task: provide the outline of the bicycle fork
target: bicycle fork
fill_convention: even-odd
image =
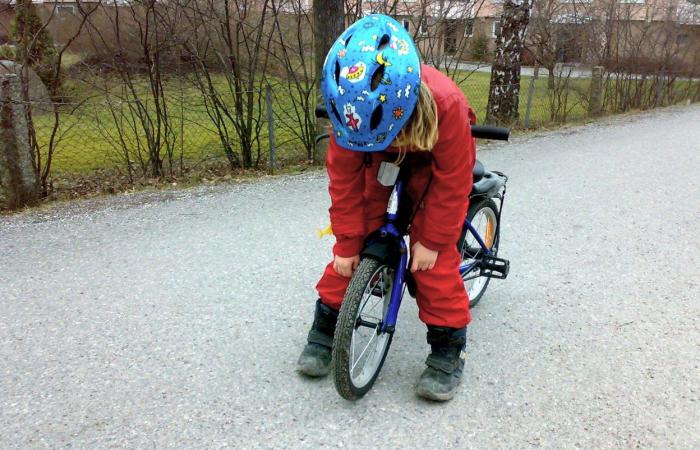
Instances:
[[[405,278],[408,267],[408,252],[406,244],[404,240],[400,238],[400,258],[396,265],[394,272],[395,273],[392,287],[390,300],[385,317],[387,318],[382,324],[380,331],[393,334],[397,318],[405,288]]]

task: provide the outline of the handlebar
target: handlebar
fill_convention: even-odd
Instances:
[[[474,138],[506,141],[509,139],[510,129],[504,127],[500,127],[488,125],[471,125],[471,131]],[[318,118],[324,118],[328,119],[329,117],[327,110],[322,106],[317,106],[315,110],[315,116]]]
[[[474,138],[496,140],[508,141],[509,139],[510,129],[508,128],[489,125],[472,125],[471,128],[472,135]]]
[[[327,110],[326,110],[324,106],[317,106],[315,109],[315,117],[318,118],[324,118],[329,119],[329,115]]]

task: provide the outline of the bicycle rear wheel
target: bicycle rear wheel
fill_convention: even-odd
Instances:
[[[497,256],[498,248],[498,240],[497,229],[498,211],[495,202],[490,199],[482,199],[471,204],[468,211],[467,218],[483,241],[485,245],[493,251],[493,256]],[[491,278],[479,276],[481,268],[475,267],[462,275],[470,301],[470,308],[475,306],[483,296]],[[472,265],[476,262],[483,251],[476,239],[468,230],[463,230],[458,246],[461,257],[461,265]]]
[[[360,264],[353,276],[346,292],[337,322],[332,353],[332,364],[336,389],[343,398],[350,400],[356,400],[362,397],[371,389],[381,369],[389,349],[393,334],[380,331],[385,318],[391,296],[394,271],[387,265],[366,257]]]

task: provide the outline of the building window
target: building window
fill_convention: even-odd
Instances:
[[[403,26],[407,32],[410,32],[410,21],[407,19],[403,19],[402,22]]]
[[[428,34],[428,28],[427,21],[428,20],[424,19],[420,22],[419,30],[419,34],[424,36]]]
[[[463,36],[468,38],[473,36],[474,20],[475,19],[468,19],[465,24],[464,34],[465,35]]]
[[[75,10],[75,7],[71,5],[58,5],[57,7],[57,11],[56,11],[59,15],[64,14],[74,14]]]
[[[492,35],[493,37],[497,37],[501,32],[501,22],[499,21],[494,21],[492,24]]]

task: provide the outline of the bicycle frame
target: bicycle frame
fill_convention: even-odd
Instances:
[[[388,203],[385,222],[378,230],[379,234],[382,238],[391,237],[397,242],[400,248],[400,257],[394,268],[395,272],[394,281],[392,287],[390,301],[387,310],[386,319],[382,324],[380,332],[386,332],[393,333],[396,323],[398,314],[405,289],[405,279],[408,269],[408,249],[403,236],[400,232],[396,225],[401,197],[404,190],[404,181],[399,179],[395,184]],[[464,227],[473,235],[480,246],[484,255],[492,255],[491,249],[487,248],[482,238],[469,221],[465,218]],[[459,271],[460,275],[470,272],[478,263],[478,259],[472,263],[459,266]]]

